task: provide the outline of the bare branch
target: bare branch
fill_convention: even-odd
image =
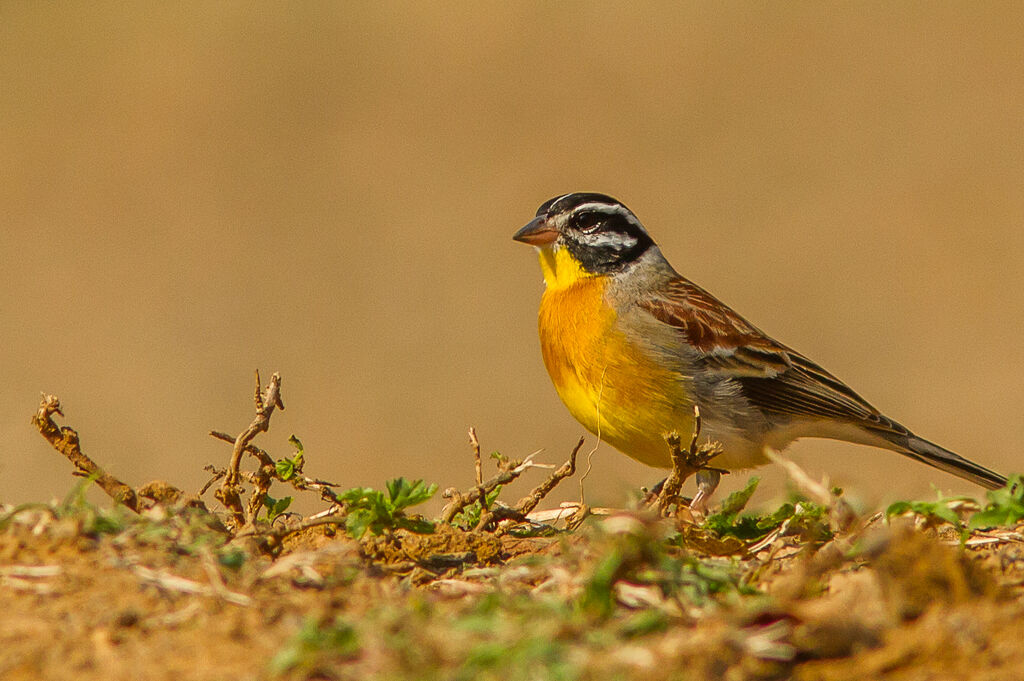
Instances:
[[[341,501],[333,489],[341,486],[338,484],[298,474],[286,481],[299,491],[317,491],[323,500],[340,506]],[[248,443],[243,450],[257,458],[262,466],[275,464],[274,460],[265,450]],[[218,479],[224,476],[227,472],[208,468],[214,476],[201,491],[200,496]],[[236,438],[220,431],[210,431],[210,435],[215,438],[230,443],[234,443]],[[274,478],[280,480],[276,475],[276,466]]]
[[[295,533],[314,527],[326,525],[344,525],[346,521],[346,515],[338,512],[337,509],[329,509],[330,512],[322,512],[293,524],[277,524],[265,530],[260,529],[253,525],[249,525],[236,535],[236,539],[252,536],[264,537],[278,540]]]
[[[482,474],[481,447],[474,427],[470,427],[468,431],[469,438],[474,454],[475,464],[476,484],[479,486],[483,483]]]
[[[542,483],[533,489],[530,494],[524,497],[516,504],[515,509],[519,514],[524,516],[533,511],[543,498],[553,490],[562,480],[575,474],[577,456],[584,443],[584,439],[582,436],[572,451],[568,460],[556,470]]]
[[[256,416],[247,428],[234,439],[234,446],[228,470],[223,482],[215,494],[216,498],[230,511],[236,529],[253,521],[269,486],[269,474],[264,469],[274,469],[274,463],[271,457],[261,450],[254,447],[250,449],[250,443],[256,435],[269,429],[270,418],[276,408],[283,410],[284,406],[281,397],[281,377],[279,373],[274,373],[265,391],[261,395],[259,371],[257,369],[254,396]],[[244,510],[242,504],[239,468],[242,456],[245,451],[256,454],[260,461],[260,469],[254,480],[255,490]]]
[[[508,461],[496,475],[463,495],[453,488],[446,489],[443,496],[452,500],[441,510],[441,522],[450,523],[453,517],[467,506],[485,497],[498,486],[506,484],[515,480],[531,467],[539,467],[531,461],[536,451],[521,462]]]
[[[59,452],[69,459],[75,467],[77,474],[94,479],[97,485],[115,501],[136,512],[140,510],[138,497],[131,487],[106,472],[81,451],[78,432],[68,426],[58,427],[51,417],[55,414],[63,416],[59,400],[55,395],[44,394],[39,407],[32,421],[44,438]]]
[[[254,399],[256,407],[256,416],[247,428],[235,440],[235,445],[230,464],[226,484],[236,484],[238,480],[238,471],[242,455],[247,446],[256,435],[269,429],[270,418],[275,408],[285,409],[280,397],[281,384],[281,375],[275,372],[272,376],[271,380],[264,394],[260,395],[260,377],[257,369],[256,374],[256,385]]]

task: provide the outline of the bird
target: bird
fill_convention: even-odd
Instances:
[[[532,220],[514,234],[513,239],[537,248],[545,286],[540,303],[538,325],[543,361],[560,398],[573,416],[600,439],[632,458],[653,467],[672,468],[671,452],[665,438],[671,433],[692,433],[698,407],[703,435],[721,444],[722,452],[714,460],[715,469],[742,470],[770,462],[768,451],[778,452],[799,438],[827,438],[888,449],[989,489],[1005,487],[1007,478],[921,437],[885,415],[820,365],[763,332],[708,292],[676,272],[635,214],[618,200],[601,193],[577,192],[557,196],[543,203]],[[691,509],[704,513],[722,474],[711,468],[698,471]]]

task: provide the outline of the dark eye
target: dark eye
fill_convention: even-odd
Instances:
[[[581,232],[590,233],[595,232],[601,224],[605,216],[592,212],[586,212],[580,214],[574,215],[571,219],[570,223],[573,228]]]

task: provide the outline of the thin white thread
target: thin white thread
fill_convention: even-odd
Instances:
[[[581,477],[579,481],[580,495],[580,502],[581,506],[585,505],[584,482],[589,475],[592,469],[592,458],[602,443],[602,435],[601,408],[603,396],[603,391],[605,383],[605,376],[608,366],[606,365],[602,372],[597,403],[597,442],[587,455],[587,469]]]

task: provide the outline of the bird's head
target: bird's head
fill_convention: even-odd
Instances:
[[[548,286],[570,284],[581,276],[609,275],[623,270],[640,258],[654,243],[636,216],[622,203],[606,195],[595,193],[572,193],[553,198],[542,204],[536,213],[536,217],[514,235],[512,239],[535,246],[540,250],[542,267]]]

